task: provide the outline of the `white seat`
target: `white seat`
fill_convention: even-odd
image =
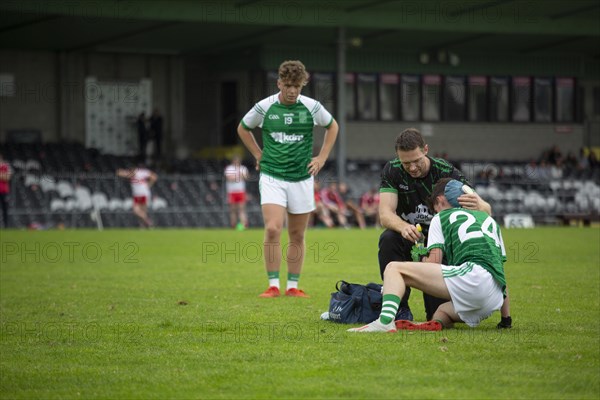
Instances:
[[[92,203],[94,209],[100,210],[108,208],[109,203],[107,197],[104,193],[100,192],[96,192],[91,195],[91,199]]]
[[[40,170],[41,168],[39,161],[32,159],[28,159],[25,165],[25,169],[28,170]]]
[[[60,196],[64,198],[68,197],[73,196],[74,192],[73,186],[68,182],[63,180],[61,181],[60,181],[56,184],[56,188],[59,193]]]
[[[475,189],[476,193],[480,195],[480,197],[484,198],[488,196],[488,190],[486,186],[481,185],[477,185],[474,189]]]
[[[74,198],[70,198],[65,201],[65,208],[64,206],[65,211],[73,211],[76,207],[77,203],[75,199]]]
[[[550,181],[549,185],[552,190],[555,191],[561,188],[562,184],[563,183],[559,180],[553,180],[551,181]]]
[[[123,202],[121,199],[117,198],[111,198],[109,202],[108,203],[108,209],[112,211],[116,211],[124,209],[123,208]]]
[[[600,213],[600,198],[596,197],[591,199],[592,204],[592,208],[596,213]]]
[[[547,204],[546,205],[547,211],[554,211],[556,208],[558,204],[558,200],[556,196],[548,196],[548,198],[546,200]]]
[[[155,210],[164,209],[168,207],[168,203],[167,203],[166,199],[160,197],[156,197],[156,195],[152,200],[152,210]]]
[[[26,165],[24,161],[19,159],[16,159],[11,162],[11,165],[14,169],[25,170]]]
[[[65,202],[61,199],[53,199],[50,204],[50,209],[53,213],[54,212],[66,209],[65,208]]]
[[[26,174],[25,179],[25,186],[38,185],[40,184],[40,181],[39,176],[30,174]]]
[[[46,175],[43,175],[40,180],[40,186],[43,192],[54,191],[56,191],[56,182],[54,178],[50,176]]]
[[[74,192],[75,197],[76,201],[76,208],[83,211],[92,208],[92,201],[89,189],[85,187],[81,186],[77,186]]]

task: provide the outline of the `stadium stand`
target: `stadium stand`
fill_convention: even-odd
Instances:
[[[11,207],[15,226],[66,227],[97,227],[91,212],[98,211],[104,227],[136,227],[138,222],[131,214],[132,201],[129,184],[115,176],[116,169],[133,165],[135,160],[129,157],[104,155],[75,143],[8,144],[1,148],[16,172],[13,178],[14,194]],[[498,218],[510,213],[530,213],[538,224],[566,224],[575,219],[587,224],[598,219],[600,211],[600,170],[598,166],[582,169],[563,167],[559,178],[531,164],[478,162],[460,162],[460,168],[474,185],[478,193],[489,201]],[[159,179],[152,189],[153,196],[149,209],[156,227],[228,227],[228,222],[222,174],[226,161],[186,159],[174,161],[158,173]],[[351,197],[357,202],[362,193],[379,184],[379,173],[386,160],[362,160],[348,162],[347,175],[351,178],[352,190]],[[262,226],[262,221],[256,177],[251,177],[248,187],[249,226]],[[329,163],[318,177],[322,184],[336,177],[335,163]]]

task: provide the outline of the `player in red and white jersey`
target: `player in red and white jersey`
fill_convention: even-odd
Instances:
[[[141,166],[133,169],[121,169],[117,170],[117,176],[129,179],[131,184],[133,200],[133,213],[137,216],[144,227],[150,227],[152,223],[147,214],[148,203],[150,199],[151,195],[150,187],[155,183],[158,177],[154,172],[144,167]]]
[[[232,228],[237,228],[238,230],[242,230],[246,228],[248,224],[247,220],[246,205],[246,185],[245,183],[249,176],[249,172],[246,166],[243,165],[239,156],[234,156],[232,159],[232,163],[225,168],[224,173],[226,184],[226,190],[228,199],[230,220],[230,224]]]

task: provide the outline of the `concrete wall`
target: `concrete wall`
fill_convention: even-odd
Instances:
[[[15,87],[14,96],[10,97],[0,97],[0,140],[4,140],[7,130],[14,129],[34,129],[41,130],[44,140],[53,141],[59,138],[58,124],[59,118],[58,114],[57,55],[51,52],[26,52],[7,50],[1,50],[0,55],[0,74],[13,74]]]
[[[448,153],[448,158],[463,160],[489,160],[526,161],[539,156],[556,143],[565,154],[571,151],[578,153],[583,141],[583,126],[574,124],[570,125],[540,124],[509,124],[413,123],[383,123],[349,122],[347,126],[347,157],[351,159],[390,159],[394,157],[394,145],[397,135],[405,128],[414,127],[422,131],[429,146],[431,155],[439,153]]]
[[[219,128],[218,115],[218,75],[210,70],[210,60],[202,57],[187,57],[185,61],[185,88],[184,97],[186,115],[185,126],[185,135],[188,139],[186,147],[178,147],[176,154],[180,157],[184,157],[203,147],[221,145],[218,141]]]
[[[262,73],[255,71],[222,72],[215,70],[210,57],[182,57],[155,55],[92,53],[66,53],[0,50],[0,74],[14,74],[16,88],[15,97],[0,97],[0,141],[4,140],[8,129],[38,129],[42,131],[44,141],[68,140],[85,142],[85,76],[95,76],[100,80],[138,80],[147,76],[153,80],[153,103],[162,111],[165,122],[164,143],[167,154],[185,156],[205,147],[221,145],[220,96],[220,83],[232,79],[239,83],[239,105],[240,118],[261,96],[264,85]],[[425,134],[432,153],[447,153],[450,159],[511,160],[527,160],[537,157],[546,149],[557,143],[564,153],[570,151],[577,152],[582,145],[598,143],[598,125],[588,126],[577,124],[532,124],[412,123],[354,122],[347,123],[347,157],[354,159],[390,158],[394,156],[394,139],[400,131],[413,125]],[[586,91],[586,118],[590,119],[592,91]],[[316,129],[315,148],[319,148],[322,142],[322,130]]]
[[[63,140],[85,142],[85,105],[88,100],[84,83],[86,77],[95,76],[100,80],[123,81],[137,81],[143,78],[151,78],[153,83],[153,106],[159,108],[163,115],[166,151],[174,146],[173,141],[184,142],[183,124],[184,116],[184,79],[183,60],[178,57],[157,55],[71,52],[64,53],[37,51],[24,51],[0,50],[0,74],[14,74],[16,88],[14,97],[0,97],[0,141],[6,140],[6,130],[17,129],[40,129],[44,141],[49,142]]]

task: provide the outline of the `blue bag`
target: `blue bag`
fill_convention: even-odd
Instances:
[[[328,320],[339,323],[345,323],[349,324],[358,323],[370,323],[378,318],[382,307],[382,295],[381,293],[382,285],[373,283],[365,285],[355,284],[341,280],[336,283],[336,292],[331,294]]]

